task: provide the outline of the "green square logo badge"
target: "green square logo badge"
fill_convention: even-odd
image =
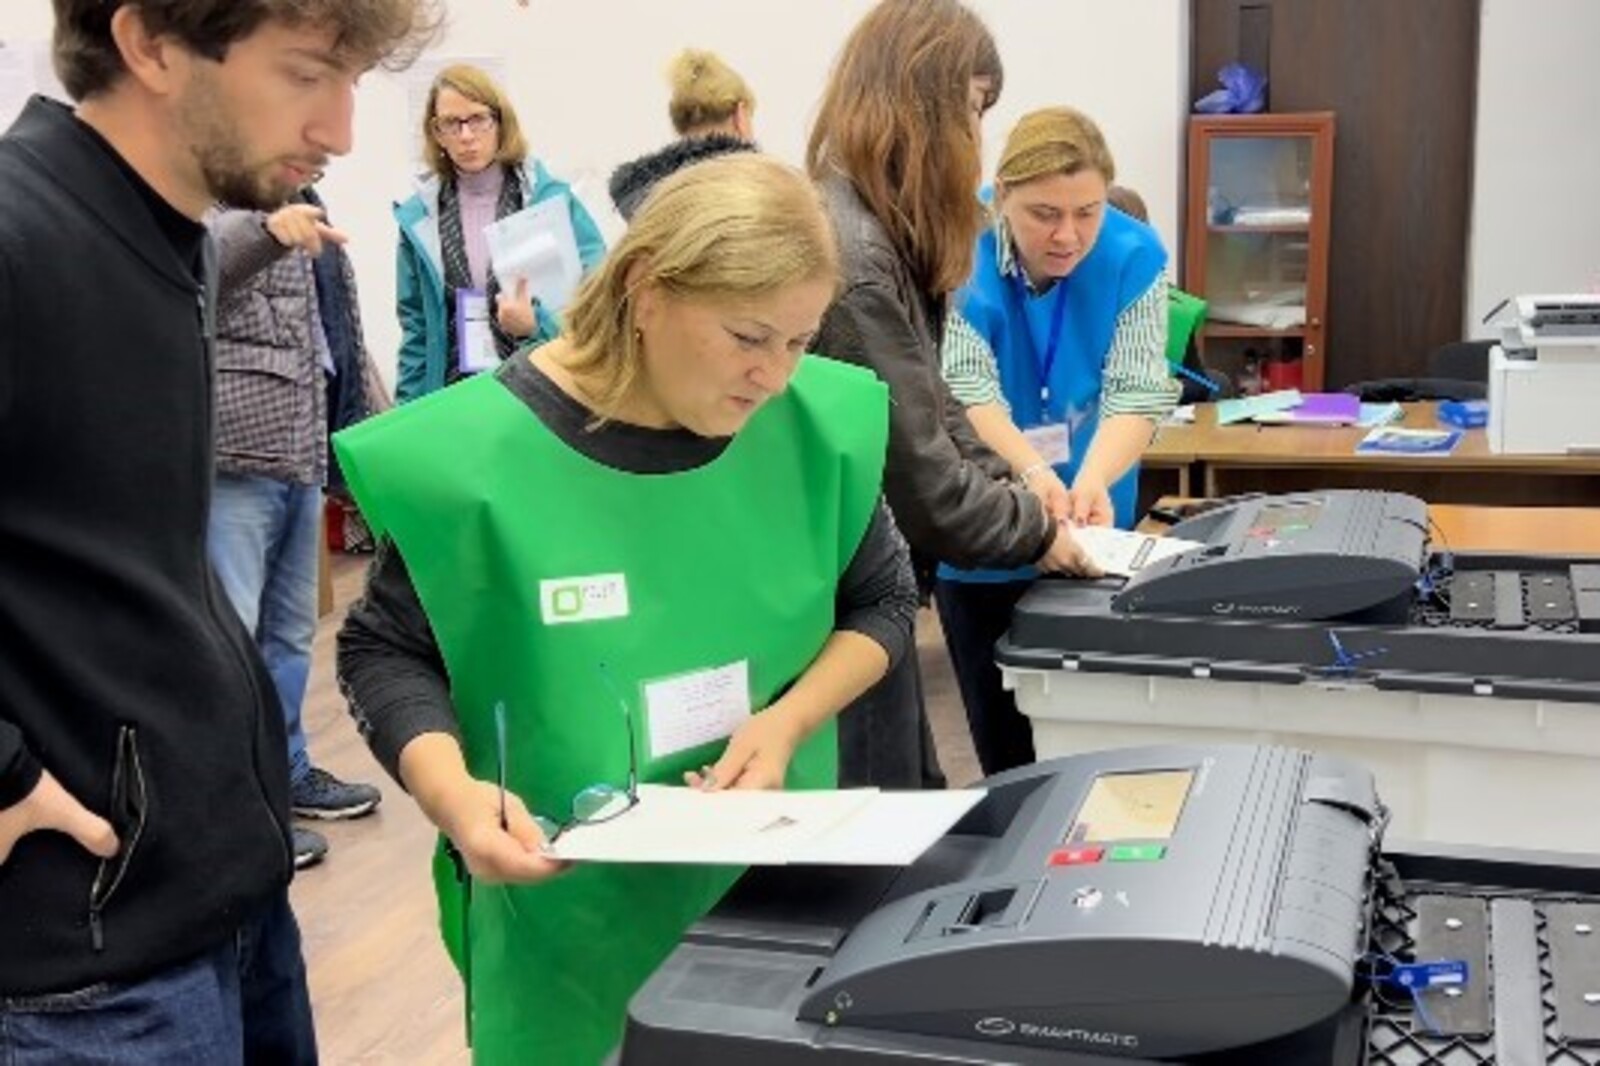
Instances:
[[[551,611],[555,616],[564,618],[575,616],[581,612],[583,605],[582,591],[580,587],[575,585],[561,586],[554,590],[551,596]]]
[[[630,610],[626,576],[620,573],[568,577],[539,581],[539,601],[541,620],[546,625],[587,623],[628,617]]]

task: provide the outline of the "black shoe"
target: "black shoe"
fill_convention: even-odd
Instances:
[[[313,766],[304,778],[292,785],[291,806],[294,814],[304,817],[331,820],[356,818],[371,813],[378,805],[381,799],[380,791],[370,785],[344,782],[322,769]]]
[[[327,841],[320,833],[294,825],[292,832],[294,859],[294,869],[299,870],[319,864],[327,855],[329,848]]]

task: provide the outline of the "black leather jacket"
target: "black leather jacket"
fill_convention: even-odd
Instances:
[[[884,479],[885,494],[898,525],[911,546],[920,582],[927,588],[934,565],[941,561],[965,568],[1011,568],[1035,562],[1051,545],[1056,532],[1037,496],[1011,483],[1005,462],[980,441],[938,372],[944,301],[923,291],[884,229],[846,179],[834,175],[821,183],[840,243],[844,277],[843,291],[827,312],[814,348],[818,353],[873,369],[889,386],[891,397],[890,433]]]

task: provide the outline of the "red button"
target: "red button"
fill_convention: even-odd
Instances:
[[[1103,858],[1104,848],[1099,846],[1083,846],[1056,849],[1050,855],[1048,864],[1054,866],[1076,865],[1097,863]]]

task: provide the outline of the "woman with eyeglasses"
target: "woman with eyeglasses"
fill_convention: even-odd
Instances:
[[[565,871],[542,850],[548,834],[582,834],[588,821],[627,816],[641,782],[719,789],[833,787],[839,759],[833,717],[909,653],[917,597],[905,547],[879,497],[889,411],[886,389],[867,371],[806,354],[839,283],[837,244],[816,190],[801,172],[756,153],[699,162],[660,182],[647,198],[619,244],[573,298],[559,338],[434,398],[358,425],[335,440],[350,486],[381,537],[366,591],[339,634],[339,681],[373,751],[439,829],[446,843],[435,871],[447,941],[467,983],[472,1043],[477,1063],[596,1064],[620,1039],[628,998],[738,874],[729,868],[579,864]]]
[[[959,320],[946,348],[947,376],[982,439],[1006,459],[1019,482],[1038,493],[1049,509],[1074,524],[1131,526],[1135,520],[1139,459],[1180,393],[1165,359],[1169,310],[1165,251],[1155,230],[1108,205],[1108,188],[1115,175],[1113,156],[1097,124],[1071,107],[1051,107],[1024,115],[1009,134],[998,163],[991,224],[978,239],[972,276],[956,296]],[[1031,727],[1004,686],[993,653],[1035,571],[965,570],[941,567],[935,596],[980,763],[987,775],[1029,763],[1035,758]]]
[[[553,177],[530,153],[516,113],[506,95],[483,70],[467,65],[453,65],[442,70],[433,81],[425,107],[422,133],[427,172],[419,179],[415,193],[393,210],[400,232],[397,268],[397,307],[402,333],[396,381],[396,398],[403,403],[435,391],[523,348],[549,340],[559,332],[558,308],[547,307],[533,297],[523,280],[506,291],[491,268],[486,227],[547,200],[563,198],[569,214],[579,260],[585,273],[605,254],[604,243],[592,219],[566,183]],[[493,353],[479,353],[474,323],[486,324]]]
[[[846,284],[825,318],[817,350],[876,371],[893,396],[884,491],[927,588],[937,561],[999,566],[1037,565],[1048,570],[1082,569],[1086,564],[1071,537],[1028,491],[1007,479],[1004,465],[978,441],[940,378],[939,341],[949,296],[970,274],[973,244],[983,224],[979,202],[981,119],[1002,91],[1002,68],[993,38],[980,19],[956,0],[882,0],[855,28],[836,62],[808,142],[808,169],[821,185],[840,241]],[[893,787],[942,787],[915,659],[911,658],[841,721],[849,782]]]

